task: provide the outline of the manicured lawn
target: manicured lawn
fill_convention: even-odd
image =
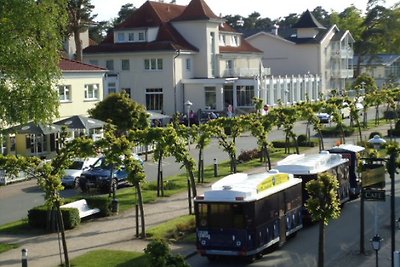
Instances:
[[[110,266],[127,267],[137,266],[144,267],[150,267],[149,263],[145,254],[144,253],[123,251],[105,250],[97,250],[86,253],[71,260],[71,266],[84,267],[106,267]]]
[[[15,244],[8,244],[0,243],[0,253],[13,249],[19,247],[19,245]]]

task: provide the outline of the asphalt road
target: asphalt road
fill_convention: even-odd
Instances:
[[[44,195],[36,184],[36,181],[31,180],[23,182],[0,187],[0,209],[1,213],[0,220],[0,225],[18,220],[27,217],[27,210],[44,203]],[[215,158],[219,162],[225,161],[229,158],[226,152],[222,151],[218,144],[216,137],[206,148],[204,152],[204,162],[205,166],[212,165]],[[185,168],[181,168],[181,164],[177,163],[172,156],[163,160],[163,176],[167,177],[178,173],[185,172]],[[257,148],[256,139],[249,134],[245,134],[236,140],[238,156],[241,151]],[[157,176],[157,165],[150,156],[144,165],[145,172],[147,176],[147,181],[155,181]],[[275,128],[269,135],[269,140],[282,140],[284,137],[284,131]],[[306,124],[303,122],[297,122],[294,128],[295,134],[306,134]],[[63,197],[68,197],[76,194],[76,190],[68,189],[61,193]],[[198,151],[192,143],[190,151],[196,162],[198,157]],[[373,109],[368,114],[369,118],[373,118]]]

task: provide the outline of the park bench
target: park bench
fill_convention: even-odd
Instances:
[[[87,203],[85,199],[81,199],[61,206],[61,208],[74,208],[78,209],[80,219],[97,213],[100,212],[100,209],[96,208],[90,208]]]

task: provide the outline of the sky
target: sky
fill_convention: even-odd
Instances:
[[[216,15],[239,15],[246,17],[255,11],[260,13],[261,17],[267,17],[273,20],[281,17],[283,18],[292,13],[302,14],[308,8],[311,12],[316,6],[321,6],[328,12],[334,11],[341,12],[352,4],[357,8],[364,11],[366,7],[368,0],[355,0],[351,1],[345,0],[289,0],[281,0],[273,2],[268,0],[205,0],[206,2]],[[147,1],[143,0],[114,0],[110,1],[106,0],[91,0],[91,2],[95,7],[92,14],[98,14],[95,20],[98,21],[107,21],[118,16],[118,13],[121,8],[121,6],[127,3],[132,3],[134,7],[138,8]],[[400,0],[386,0],[386,4],[383,6],[390,7]],[[191,0],[176,0],[176,4],[183,5],[187,5]],[[163,1],[166,3],[172,2],[170,0]]]

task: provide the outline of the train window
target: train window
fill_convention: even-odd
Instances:
[[[210,227],[235,228],[245,228],[245,218],[242,205],[236,204],[225,204],[213,203],[208,205],[208,216],[203,217],[203,220],[207,220],[204,223],[201,218],[203,216],[199,216],[200,219],[199,221],[200,225],[204,224]]]

